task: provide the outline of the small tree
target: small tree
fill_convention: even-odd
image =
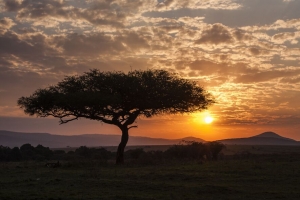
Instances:
[[[213,160],[217,160],[219,155],[222,150],[226,148],[226,147],[223,143],[215,141],[211,142],[210,143],[209,141],[208,146],[210,150],[211,154]]]
[[[80,118],[85,118],[115,125],[122,131],[121,141],[118,147],[117,153],[116,164],[124,163],[124,150],[128,140],[128,130],[138,126],[132,125],[139,116],[151,117],[155,115],[166,114],[189,113],[205,109],[214,102],[210,95],[202,88],[197,85],[196,82],[181,78],[177,75],[164,70],[131,71],[127,73],[119,72],[102,72],[96,69],[85,73],[80,76],[68,76],[56,85],[43,89],[39,89],[28,97],[21,97],[18,101],[18,105],[23,109],[26,114],[42,117],[52,116],[60,119],[60,125]]]
[[[19,148],[17,147],[15,147],[11,150],[10,155],[10,160],[15,161],[20,161],[22,158],[22,156]]]
[[[35,149],[31,144],[27,143],[28,144],[23,144],[20,148],[20,150],[22,157],[24,160],[28,160],[35,159],[36,154]]]

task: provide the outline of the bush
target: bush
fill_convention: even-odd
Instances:
[[[89,148],[85,146],[82,146],[75,150],[74,155],[77,156],[83,157],[87,159],[105,160],[109,160],[107,159],[111,158],[112,153],[108,151],[104,148]]]
[[[85,146],[80,147],[74,151],[70,151],[67,153],[62,150],[57,150],[51,151],[48,147],[44,147],[41,145],[34,147],[29,144],[25,144],[20,147],[20,150],[17,146],[12,149],[8,147],[0,146],[0,161],[9,161],[32,160],[37,160],[42,161],[46,159],[49,160],[91,160],[106,161],[115,157],[117,152],[111,152],[103,148],[89,148]],[[132,149],[125,152],[125,157],[132,159],[133,162],[138,163],[159,163],[163,161],[170,161],[170,159],[191,160],[200,160],[204,159],[213,160],[217,160],[220,153],[225,147],[225,145],[219,142],[209,142],[205,143],[197,142],[191,141],[193,142],[185,142],[182,144],[172,146],[164,152],[160,151],[153,151],[145,152],[142,148]]]
[[[215,141],[214,142],[210,142],[206,144],[208,145],[211,155],[211,157],[213,160],[217,160],[220,153],[226,146],[223,144],[219,142]]]
[[[45,147],[41,145],[37,145],[39,146],[35,147],[35,152],[37,157],[38,155],[39,160],[45,160],[43,159],[49,160],[50,158],[53,154],[52,150],[49,149],[49,147]]]
[[[22,156],[19,148],[18,147],[14,147],[10,152],[9,156],[9,160],[14,161],[20,161],[22,158]]]
[[[185,144],[175,145],[174,145],[165,151],[164,153],[167,159],[168,158],[187,159],[203,159],[206,154],[207,154],[207,150],[206,145],[200,142],[185,142]]]
[[[27,143],[28,144],[25,144],[20,147],[20,151],[23,159],[26,160],[34,160],[35,156],[36,152],[35,154],[35,149],[32,145]]]
[[[10,155],[11,149],[9,147],[5,147],[1,145],[0,148],[0,161],[9,161],[10,159]]]
[[[174,145],[164,152],[165,157],[167,158],[186,159],[190,159],[195,160],[200,159],[217,160],[220,153],[225,147],[225,145],[219,142],[212,142],[204,143],[192,141],[190,142],[184,142],[184,144]]]
[[[142,148],[138,148],[136,149],[132,149],[125,152],[125,156],[128,156],[128,154],[130,158],[133,159],[139,159],[143,153],[144,155],[145,153],[145,152]]]

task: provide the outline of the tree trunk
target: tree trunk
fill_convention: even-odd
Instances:
[[[124,127],[120,130],[122,130],[122,134],[121,141],[118,147],[117,151],[116,164],[123,164],[124,162],[124,150],[128,141],[129,136],[128,132],[128,128],[126,127]]]

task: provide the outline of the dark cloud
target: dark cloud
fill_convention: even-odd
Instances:
[[[272,59],[266,62],[269,63],[275,66],[298,66],[300,65],[300,61],[297,59],[298,55],[294,56],[296,58],[294,59],[286,58],[278,54],[276,54],[271,58]]]
[[[48,36],[42,33],[34,32],[32,28],[30,32],[22,31],[19,34],[12,31],[7,31],[0,35],[0,66],[7,66],[14,67],[17,65],[23,64],[29,70],[37,69],[42,71],[49,70],[56,73],[81,72],[90,68],[101,67],[106,65],[97,65],[99,62],[99,58],[110,57],[119,56],[122,54],[124,60],[126,60],[126,56],[136,52],[142,49],[150,49],[149,41],[152,40],[150,36],[143,32],[133,31],[125,31],[119,32],[114,36],[102,33],[84,34],[72,34]],[[106,69],[112,69],[111,67]]]
[[[139,34],[139,32],[133,31],[125,31],[121,33],[115,38],[119,43],[123,43],[127,46],[132,50],[137,50],[145,48],[149,48],[150,45],[148,43],[152,38],[151,36],[147,35]]]
[[[240,41],[249,40],[252,38],[251,36],[247,34],[247,32],[240,29],[236,29],[238,30],[233,31],[233,35],[236,39]]]
[[[245,26],[259,26],[267,24],[271,24],[277,21],[282,19],[286,20],[291,19],[296,19],[300,18],[300,12],[298,12],[300,5],[300,1],[297,0],[286,2],[282,0],[272,0],[272,4],[269,0],[245,0],[243,1],[233,1],[242,5],[238,8],[234,9],[230,9],[222,8],[224,9],[204,8],[199,9],[191,8],[187,9],[187,8],[182,7],[164,12],[152,12],[144,13],[145,16],[154,17],[171,18],[175,16],[178,17],[204,17],[204,23],[211,24],[220,23],[233,28]],[[161,8],[165,5],[161,4]]]
[[[196,44],[201,44],[205,43],[214,44],[227,43],[231,43],[233,40],[231,33],[221,24],[215,24],[208,28],[208,29],[203,31],[201,35],[200,39],[196,40],[195,43]]]
[[[281,83],[285,83],[292,84],[300,83],[300,77],[290,77],[286,78],[282,78],[280,81]]]
[[[246,74],[238,76],[234,81],[234,82],[239,83],[253,83],[264,82],[279,78],[287,77],[291,77],[300,74],[300,70],[270,70],[268,71],[263,71],[255,73]]]
[[[197,60],[189,64],[189,67],[190,69],[200,71],[200,72],[202,75],[206,75],[217,74],[225,68],[226,68],[229,66],[225,63],[219,63],[221,64],[216,63],[206,60]]]
[[[171,3],[174,3],[174,0],[166,0],[162,2],[156,5],[158,6],[155,6],[159,9],[167,7],[173,4]]]
[[[10,29],[14,24],[13,20],[9,19],[11,18],[3,17],[5,18],[0,19],[0,30],[3,29]]]
[[[5,7],[6,11],[15,12],[17,12],[17,18],[30,18],[34,19],[48,17],[46,16],[61,17],[71,17],[72,10],[67,3],[67,1],[63,0],[45,0],[41,1],[39,0],[4,0],[5,4]]]
[[[95,56],[101,54],[101,55],[110,54],[114,55],[126,50],[126,48],[118,41],[117,41],[111,36],[104,35],[103,33],[98,33],[87,35],[79,34],[73,33],[75,34],[71,34],[64,36],[60,36],[54,37],[53,42],[57,48],[62,48],[65,54],[71,56]]]
[[[37,20],[51,17],[52,18],[71,20],[78,19],[85,20],[90,23],[94,25],[101,25],[117,27],[123,27],[125,22],[127,18],[134,15],[140,7],[142,7],[147,3],[144,1],[130,1],[132,0],[120,1],[115,0],[109,1],[92,1],[88,7],[84,9],[75,7],[68,4],[68,1],[64,0],[25,0],[21,1],[15,0],[5,0],[5,7],[6,11],[17,12],[16,18],[20,20],[23,19],[28,19]]]
[[[27,69],[34,68],[41,70],[45,70],[50,68],[59,67],[66,67],[66,62],[64,58],[59,53],[56,49],[52,48],[48,43],[48,39],[46,35],[40,33],[30,34],[18,34],[12,31],[8,31],[1,35],[0,36],[0,60],[5,60],[11,64],[7,66],[20,65],[27,66]]]
[[[249,48],[250,53],[255,56],[259,55],[261,53],[260,49],[254,47],[250,47],[252,48]]]
[[[274,35],[273,38],[274,39],[284,39],[295,36],[295,33],[293,32],[285,32],[283,33],[279,33]]]
[[[30,94],[37,89],[45,87],[52,83],[58,82],[59,75],[54,77],[46,75],[42,75],[38,73],[30,71],[26,71],[24,68],[18,69],[13,69],[4,66],[0,66],[0,85],[1,97],[0,106],[8,105],[11,106],[17,106],[17,99],[24,95],[28,96]]]
[[[79,34],[75,33],[71,34],[58,36],[54,36],[50,43],[63,50],[65,55],[72,56],[87,56],[108,55],[118,55],[122,53],[123,56],[133,53],[142,49],[154,49],[157,47],[153,39],[153,35],[148,32],[140,31],[133,31],[126,30],[117,32],[113,35],[110,35],[99,32],[90,34]],[[171,39],[167,37],[161,31],[157,30],[155,35],[162,44],[163,45],[167,42],[171,42]],[[153,42],[155,44],[149,44]]]
[[[27,41],[22,40],[19,35],[13,32],[9,31],[7,31],[7,32],[1,35],[0,36],[0,55],[16,55],[21,57],[30,56],[28,57],[42,55],[45,50],[45,46],[43,42],[41,42],[43,36],[39,37],[40,36],[34,36]],[[36,42],[32,40],[37,39]],[[31,42],[35,42],[33,44],[29,43]]]
[[[191,70],[194,70],[199,72],[198,76],[201,75],[211,75],[218,74],[224,77],[230,76],[234,76],[242,74],[259,72],[257,71],[259,70],[254,68],[250,68],[244,63],[239,63],[233,64],[224,62],[218,63],[212,62],[214,61],[204,60],[197,60],[188,64],[186,62],[186,65],[188,65]]]
[[[21,2],[17,0],[4,0],[5,5],[5,9],[8,11],[15,12],[21,9],[25,6],[27,5],[23,2],[25,1],[21,1]]]

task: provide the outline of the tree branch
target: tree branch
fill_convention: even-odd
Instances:
[[[130,115],[129,116],[127,120],[127,121],[122,125],[127,126],[131,124],[134,123],[134,122],[140,113],[140,112],[141,111],[137,110],[135,111]]]
[[[60,125],[63,124],[67,123],[74,120],[78,120],[78,117],[77,117],[67,120],[62,120],[64,119],[60,118],[60,124],[59,122]]]
[[[128,127],[128,130],[132,128],[138,128],[138,126],[134,125],[136,126],[132,126]]]

